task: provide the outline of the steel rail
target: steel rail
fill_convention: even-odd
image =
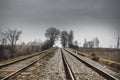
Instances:
[[[108,73],[97,67],[84,60],[79,57],[75,55],[76,54],[66,49],[63,49],[66,51],[76,58],[77,59],[83,63],[90,68],[96,71],[96,72],[104,77],[109,80],[120,80],[118,79],[112,75]],[[80,55],[79,54],[79,56],[80,56]]]
[[[65,56],[61,48],[60,51],[62,56],[63,64],[65,69],[66,77],[67,80],[76,80],[75,75],[74,75],[70,66],[67,61]]]
[[[47,54],[40,58],[25,66],[17,70],[5,77],[0,80],[7,80],[14,77],[22,71],[31,66],[40,60],[49,55],[49,53],[47,53]]]

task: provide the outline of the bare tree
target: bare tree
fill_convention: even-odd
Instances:
[[[5,46],[4,46],[6,43],[6,38],[2,31],[0,33],[0,59],[1,61],[4,57],[3,58],[4,54],[3,56],[4,51],[3,53]]]
[[[37,52],[41,50],[41,44],[42,44],[39,39],[39,41],[37,40],[33,40],[35,41],[31,42],[32,51]]]
[[[15,47],[16,43],[19,39],[22,32],[23,31],[19,31],[16,29],[13,30],[9,29],[4,33],[6,36],[6,38],[10,45],[11,51],[11,57],[13,57]]]
[[[90,48],[93,48],[94,44],[93,41],[88,41],[88,44]]]
[[[19,39],[22,32],[23,31],[18,31],[17,29],[11,30],[9,28],[9,30],[5,32],[5,33],[7,37],[7,39],[11,46],[17,45],[16,44],[16,43]]]
[[[120,34],[117,39],[117,49],[119,49],[119,44],[120,44],[119,40],[120,38]]]
[[[70,45],[68,46],[73,45],[73,39],[74,39],[73,35],[73,31],[71,30],[69,34],[68,41],[68,45]]]
[[[7,42],[6,35],[3,31],[3,29],[4,28],[0,27],[0,60],[5,59],[6,58],[4,53],[6,46],[5,46]]]
[[[76,39],[73,44],[73,45],[78,47],[78,41]]]
[[[4,28],[0,27],[0,43],[1,45],[5,45],[6,43],[6,34],[4,34],[3,29]]]
[[[61,32],[57,29],[52,27],[48,29],[47,28],[45,35],[48,39],[49,41],[50,39],[50,44],[48,44],[52,47],[53,46],[55,41],[58,37],[60,33]]]
[[[67,47],[68,39],[68,35],[69,35],[67,31],[62,31],[61,34],[61,43],[63,47]]]
[[[88,43],[86,39],[85,37],[83,47],[86,47],[84,48],[88,47]]]
[[[7,44],[7,36],[5,32],[1,32],[0,37],[0,42],[2,46],[3,44],[3,46]]]
[[[43,50],[47,49],[51,47],[49,44],[50,44],[50,40],[45,40],[47,41],[44,41],[41,48],[43,49],[41,50]]]
[[[99,46],[100,41],[99,40],[96,36],[93,40],[94,46],[94,47],[98,48]]]

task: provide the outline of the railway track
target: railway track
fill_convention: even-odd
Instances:
[[[3,80],[7,80],[13,77],[25,69],[31,66],[37,62],[41,59],[42,59],[48,55],[49,53],[50,52],[46,53],[44,52],[46,51],[42,51],[40,55],[40,53],[26,58],[19,60],[16,61],[8,64],[4,64],[4,65],[0,67],[0,71],[1,75],[0,73],[0,79]],[[42,54],[43,53],[45,54]]]
[[[77,56],[77,54],[70,51],[66,49],[62,49],[62,51],[66,52],[65,51],[69,53],[71,56],[72,54],[72,57],[76,58],[76,59],[84,64],[88,67],[95,71],[96,72],[100,75],[107,79],[108,80],[120,80],[118,79],[112,75],[97,67],[92,64],[91,64],[85,60],[83,59],[85,58],[80,58],[79,56],[81,55]],[[71,79],[69,80],[73,80],[75,79]],[[65,60],[64,62],[66,62]],[[62,53],[63,53],[64,52],[62,52]],[[65,54],[66,53],[64,53],[64,54]],[[72,72],[73,72],[73,71],[72,70]],[[73,73],[73,75],[74,75],[74,74]]]
[[[76,80],[75,75],[74,75],[72,70],[66,59],[65,55],[64,55],[62,50],[60,50],[61,52],[62,57],[63,61],[64,69],[65,69],[66,79],[69,80]]]

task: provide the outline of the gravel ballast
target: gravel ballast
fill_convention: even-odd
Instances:
[[[59,50],[54,53],[52,53],[48,56],[36,63],[36,64],[25,71],[21,73],[18,75],[13,79],[11,80],[17,80],[15,79],[20,80],[66,80],[66,78],[63,65],[62,58],[60,52],[60,50]]]
[[[63,50],[63,51],[68,62],[70,66],[73,71],[74,75],[75,73],[76,80],[108,80],[106,79],[97,73],[98,72],[93,71],[93,70],[82,63],[70,54],[67,52]]]

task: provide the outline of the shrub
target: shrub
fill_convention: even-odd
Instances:
[[[91,55],[91,59],[98,62],[99,61],[99,57],[97,57],[95,53],[92,53]]]

